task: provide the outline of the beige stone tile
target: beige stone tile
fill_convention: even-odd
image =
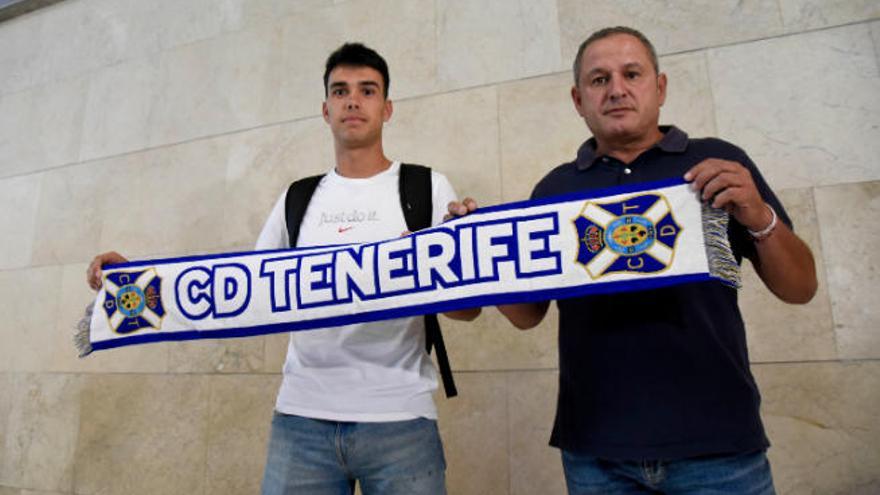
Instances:
[[[36,217],[40,194],[40,183],[41,177],[37,175],[0,179],[0,232],[3,232],[3,239],[0,243],[0,269],[5,269],[28,266],[31,262],[33,244],[36,231]]]
[[[475,373],[456,373],[455,378],[459,393],[458,397],[451,399],[440,398],[443,392],[436,393],[439,418],[438,423],[443,441],[447,467],[447,489],[449,493],[465,495],[478,495],[498,492],[498,487],[509,487],[510,473],[506,454],[509,450],[508,427],[508,376],[504,373],[479,372]]]
[[[880,67],[880,21],[878,21],[870,24],[871,33],[874,44],[878,65]]]
[[[23,77],[13,78],[11,88],[20,89],[86,73],[126,59],[141,57],[181,45],[217,36],[226,31],[238,28],[242,22],[237,0],[199,0],[183,2],[168,0],[145,2],[134,0],[93,0],[86,2],[66,2],[57,4],[25,17],[30,28],[22,37],[36,47],[31,56],[34,60],[28,65]]]
[[[20,491],[20,495],[66,495],[72,492],[55,492],[39,491],[24,489]],[[4,492],[0,491],[0,495]],[[16,491],[16,495],[18,495],[17,493]]]
[[[87,87],[86,79],[81,78],[62,81],[35,89],[32,126],[30,135],[19,137],[36,144],[39,148],[34,165],[40,169],[53,165],[75,162],[78,156],[81,137]]]
[[[107,180],[106,189],[113,194],[111,201],[117,202],[118,206],[104,209],[99,251],[115,250],[132,259],[149,255],[194,253],[219,249],[222,237],[225,166],[228,153],[228,140],[221,138],[202,140],[126,156],[121,163],[115,164]]]
[[[872,361],[857,363],[818,363],[763,365],[753,367],[764,397],[762,412],[766,428],[772,444],[769,454],[778,492],[796,494],[870,494],[880,492],[880,452],[876,447],[880,441],[880,392],[880,363]]]
[[[278,334],[267,335],[259,338],[264,339],[265,352],[262,371],[266,373],[279,374],[282,372],[286,359],[289,341],[290,338],[289,333],[280,333]]]
[[[74,487],[75,493],[176,494],[200,494],[205,492],[210,396],[210,378],[196,375],[91,375],[86,378],[83,387],[79,435],[75,465],[76,477]]]
[[[813,300],[805,305],[789,305],[776,298],[764,285],[748,261],[743,262],[743,288],[740,292],[740,305],[746,326],[751,362],[828,360],[837,358],[837,354],[828,285],[817,217],[811,189],[778,190],[778,195],[794,224],[795,232],[811,247],[816,262],[819,287]]]
[[[28,143],[23,140],[22,136],[30,127],[30,118],[33,98],[32,92],[24,91],[19,93],[0,95],[0,173],[4,177],[24,173],[30,170],[32,166],[34,152],[27,149]]]
[[[31,172],[62,164],[75,162],[78,156],[86,90],[85,78],[55,82],[16,93],[4,95],[0,101],[0,162],[0,172],[5,176]]]
[[[20,332],[15,324],[5,321],[0,324],[0,363],[0,372],[9,372],[15,370],[13,361],[17,343]],[[0,297],[5,297],[10,296],[15,293],[16,288],[13,284],[18,278],[18,271],[0,271]],[[12,311],[12,307],[11,301],[5,302],[0,298],[0,308],[5,316],[7,312]],[[0,420],[0,426],[4,425]]]
[[[667,74],[667,97],[661,113],[661,124],[675,125],[693,137],[716,136],[714,105],[709,77],[706,55],[704,51],[662,57],[659,62],[661,71]]]
[[[560,56],[559,23],[555,0],[545,0],[514,3],[502,0],[475,2],[464,0],[441,0],[436,3],[437,15],[437,76],[442,89],[453,89],[521,78],[558,71],[564,68]]]
[[[331,7],[308,10],[280,21],[283,31],[283,57],[281,95],[281,111],[284,119],[320,115],[321,103],[324,99],[322,78],[326,60],[330,53],[346,42],[359,41],[374,49],[384,57],[389,67],[391,83],[389,96],[394,100],[434,92],[436,75],[436,46],[434,1],[430,0],[377,0],[372,2],[350,2],[334,3]]]
[[[30,144],[25,149],[29,152],[33,152],[33,161],[29,170],[38,170],[49,166],[75,162],[78,156],[81,136],[87,86],[84,77],[56,82],[33,89],[33,103],[30,126],[28,135],[19,134],[19,138]]]
[[[85,306],[94,300],[95,294],[87,285],[85,279],[86,263],[63,265],[60,280],[60,298],[54,333],[46,342],[49,355],[48,370],[64,372],[107,373],[129,372],[150,372],[159,373],[166,372],[169,367],[169,347],[180,344],[155,343],[98,351],[79,359],[73,340],[76,324],[84,313]]]
[[[771,185],[778,188],[805,187],[875,179],[880,178],[880,169],[874,159],[880,151],[880,142],[876,139],[880,100],[876,97],[878,84],[878,67],[867,25],[862,24],[710,50],[709,63],[719,135],[744,148],[762,169]]]
[[[624,25],[638,29],[646,35],[660,54],[671,53],[767,37],[781,33],[782,25],[776,2],[771,0],[723,1],[702,1],[677,4],[674,9],[663,3],[641,2],[636,0],[587,2],[576,0],[560,0],[558,4],[561,33],[562,59],[564,63],[571,64],[581,43],[593,32],[604,27]]]
[[[52,170],[41,174],[39,201],[35,219],[32,262],[37,265],[82,262],[90,260],[98,253],[103,216],[111,211],[118,211],[119,196],[114,197],[114,191],[107,191],[105,179],[114,173],[113,166],[124,163],[126,159],[112,159],[105,162],[97,162]]]
[[[229,137],[230,142],[226,167],[226,182],[223,209],[224,226],[223,233],[223,248],[239,245],[252,249],[268,215],[278,198],[295,179],[327,172],[334,167],[335,161],[331,133],[323,118],[317,117],[287,124],[272,126],[236,134]]]
[[[280,377],[263,375],[212,376],[208,440],[207,473],[206,493],[241,494],[258,493],[265,465],[267,444],[275,398],[280,382]]]
[[[494,86],[404,101],[397,104],[391,120],[385,130],[385,147],[388,157],[406,162],[429,165],[447,176],[460,198],[470,196],[478,199],[481,205],[500,203],[499,176],[498,125],[498,111],[496,91]]]
[[[0,314],[4,315],[0,330],[0,339],[3,349],[0,354],[5,359],[0,368],[6,371],[41,371],[47,369],[50,359],[50,339],[54,337],[60,286],[61,268],[57,266],[50,266],[10,271],[0,271]]]
[[[822,240],[822,251],[824,256],[835,326],[839,357],[845,359],[869,357],[874,358],[880,357],[880,334],[877,330],[880,325],[880,299],[876,290],[880,282],[880,266],[873,254],[880,245],[877,229],[864,227],[873,224],[875,216],[880,209],[880,182],[865,183],[819,188],[815,190],[816,204]]]
[[[120,22],[120,12],[113,8],[113,2],[108,1],[70,2],[59,3],[45,10],[41,10],[33,14],[37,18],[39,29],[30,35],[31,42],[40,47],[37,55],[35,84],[44,84],[70,77],[76,77],[95,69],[115,62],[124,57],[128,46],[127,29]],[[65,35],[59,36],[62,31]]]
[[[50,10],[40,11],[35,14],[41,18],[41,28],[36,40],[40,45],[40,70],[41,82],[52,81],[81,74],[120,60],[125,54],[128,44],[125,28],[119,23],[119,12],[114,12],[111,3],[105,1],[103,6],[95,2],[76,2],[54,6]],[[66,32],[68,36],[58,36],[58,32]]]
[[[116,21],[122,25],[116,28],[124,32],[126,59],[151,54],[200,41],[218,37],[227,32],[239,29],[242,24],[241,0],[190,0],[183,2],[175,0],[161,0],[149,2],[134,0],[101,0],[91,2],[96,15],[105,16],[110,12],[117,17]]]
[[[572,73],[566,72],[502,85],[498,87],[501,176],[502,199],[506,202],[527,199],[538,181],[559,164],[573,160],[580,145],[591,135],[586,125],[576,112],[569,93],[573,83]]]
[[[19,91],[71,77],[110,62],[120,51],[113,32],[106,29],[113,26],[113,22],[90,14],[90,2],[67,2],[56,4],[34,13],[8,21],[14,26],[9,41],[19,63],[15,67],[15,72],[0,85],[3,91]],[[5,22],[2,31],[8,30]],[[59,36],[60,31],[66,35]]]
[[[0,95],[22,90],[32,85],[37,73],[36,69],[40,48],[33,40],[33,33],[39,29],[40,19],[36,16],[21,16],[4,22],[0,34],[0,44],[4,49],[0,54]]]
[[[4,474],[12,471],[10,466],[13,461],[11,456],[7,452],[7,447],[11,433],[8,425],[16,390],[15,385],[15,379],[16,375],[6,372],[0,372],[0,397],[4,398],[0,402],[0,485],[6,482]],[[4,493],[0,490],[0,494]]]
[[[59,491],[72,491],[73,469],[78,426],[80,421],[80,406],[81,378],[75,375],[57,374],[18,374],[13,377],[12,404],[8,420],[8,434],[5,447],[7,461],[2,472],[0,484],[25,487],[36,490]]]
[[[545,319],[538,327],[525,331],[518,330],[502,315],[494,307],[484,308],[481,315],[474,322],[463,322],[442,318],[441,323],[451,365],[455,371],[466,371],[540,369],[555,368],[558,364],[557,339],[557,312],[553,304]]]
[[[22,495],[22,490],[18,489],[19,488],[6,487],[0,486],[0,495]]]
[[[513,372],[508,374],[510,391],[508,399],[508,405],[510,413],[510,447],[509,458],[511,478],[510,495],[523,495],[541,493],[542,495],[565,494],[566,490],[559,450],[548,445],[554,419],[558,386],[558,373],[554,371],[537,371],[535,372]]]
[[[242,24],[246,26],[275,21],[284,17],[301,13],[316,9],[332,6],[334,2],[333,0],[243,0],[240,5]]]
[[[873,19],[880,17],[880,5],[870,0],[780,0],[780,7],[786,31],[795,32]]]
[[[280,72],[280,29],[267,25],[259,29],[243,31],[181,47],[165,52],[159,58],[159,82],[153,103],[149,126],[149,146],[158,146],[252,127],[276,120]]]
[[[89,86],[83,128],[82,144],[79,159],[86,160],[142,149],[148,146],[150,117],[157,97],[157,88],[159,84],[159,58],[154,56],[125,62],[98,70],[89,75]]]
[[[169,346],[168,369],[171,373],[213,372],[234,373],[261,371],[265,352],[263,339],[258,337],[248,337],[244,338],[205,340],[186,342],[177,342]]]

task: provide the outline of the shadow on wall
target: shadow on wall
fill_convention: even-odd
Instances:
[[[0,0],[0,22],[6,21],[44,7],[49,6],[64,0]]]

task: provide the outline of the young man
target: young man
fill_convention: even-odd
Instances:
[[[437,387],[436,372],[425,350],[425,319],[415,317],[292,333],[272,425],[262,491],[266,495],[282,494],[299,495],[352,493],[357,481],[363,494],[445,494],[445,461],[436,423],[437,411],[431,394]],[[334,139],[336,164],[322,177],[309,201],[296,236],[296,247],[376,241],[405,235],[407,226],[399,198],[400,163],[385,157],[381,132],[394,111],[388,96],[389,78],[386,62],[378,53],[360,44],[345,44],[329,56],[324,74],[325,96],[322,112]],[[258,238],[256,250],[291,248],[286,216],[288,189],[285,185]],[[455,193],[445,176],[431,171],[432,224],[440,223]],[[90,268],[90,283],[97,288],[101,265],[124,260],[113,252],[97,257]],[[446,313],[457,319],[474,319],[479,309]]]
[[[625,294],[599,295],[559,300],[559,395],[551,445],[560,448],[570,494],[689,493],[774,494],[770,469],[765,454],[768,444],[759,414],[760,395],[749,369],[745,332],[734,289],[714,281]],[[659,71],[655,49],[640,32],[623,27],[598,30],[581,45],[574,64],[573,104],[594,136],[579,148],[576,159],[551,171],[534,189],[532,198],[678,177],[690,181],[703,200],[730,213],[729,239],[737,259],[748,258],[769,290],[788,303],[805,303],[813,297],[817,284],[813,259],[808,247],[792,232],[786,212],[744,151],[719,139],[691,139],[676,127],[659,127],[659,112],[666,95],[667,77]],[[514,325],[522,329],[535,327],[543,318],[550,302],[498,307]],[[475,206],[452,204],[449,212],[462,215]]]

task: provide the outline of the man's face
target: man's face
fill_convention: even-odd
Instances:
[[[648,136],[657,130],[660,108],[665,101],[666,79],[664,74],[657,75],[647,48],[636,38],[627,34],[615,34],[591,43],[582,54],[582,64],[577,85],[572,88],[572,97],[577,111],[584,119],[599,143],[635,140]]]
[[[383,124],[390,119],[393,110],[391,102],[385,98],[383,87],[383,79],[380,73],[374,69],[364,66],[338,66],[330,72],[327,85],[328,95],[322,107],[322,112],[325,120],[330,126],[336,142],[347,148],[358,148],[374,144],[381,140]]]

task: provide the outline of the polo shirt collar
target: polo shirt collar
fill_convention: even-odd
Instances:
[[[664,152],[675,153],[680,153],[686,150],[688,142],[688,135],[683,131],[674,126],[660,126],[659,128],[664,135],[662,139],[651,148],[658,148]],[[577,153],[576,163],[578,170],[585,170],[591,167],[602,156],[597,156],[595,152],[596,146],[595,138],[590,138],[581,145]]]

